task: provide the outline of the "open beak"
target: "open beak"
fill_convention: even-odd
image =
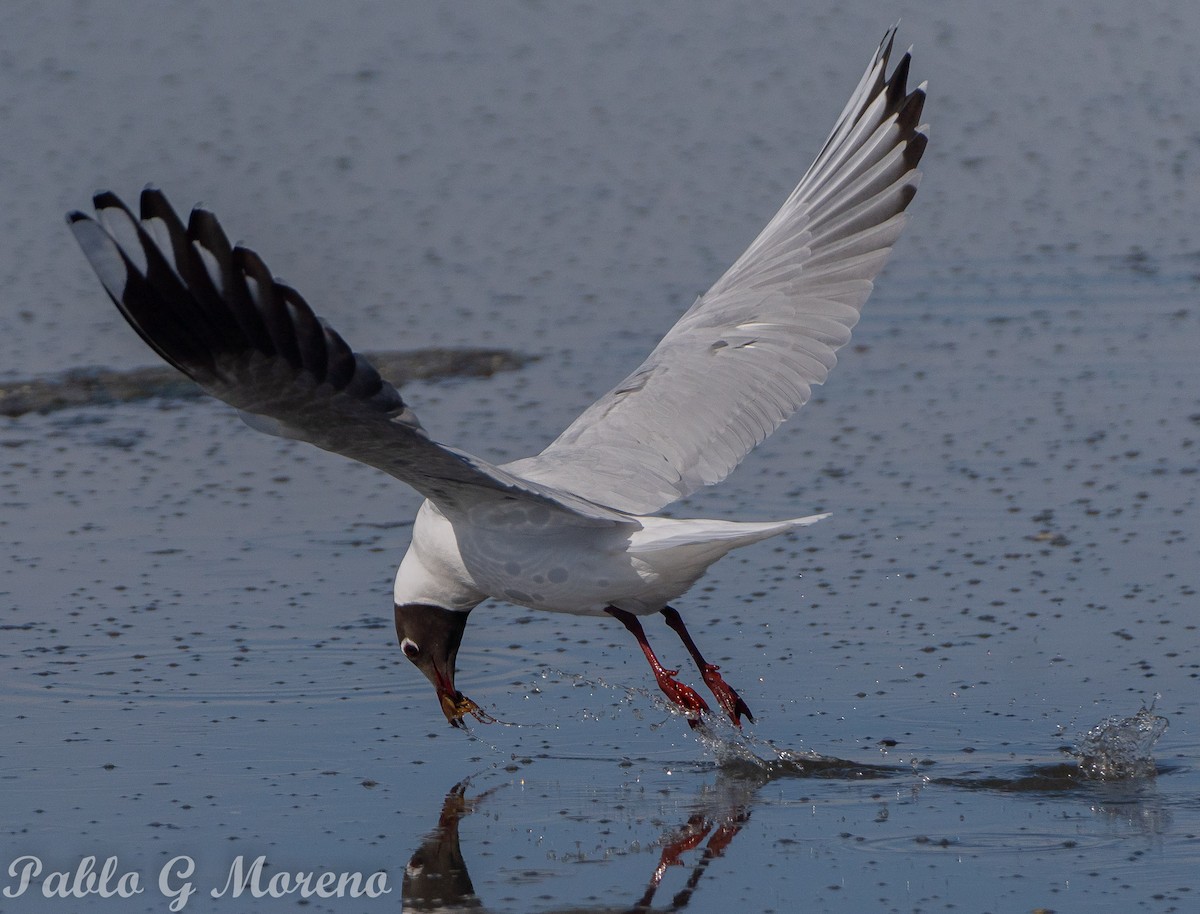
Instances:
[[[471,701],[454,687],[453,672],[445,672],[435,665],[433,669],[434,674],[433,679],[441,709],[451,725],[457,728],[463,728],[462,719],[469,709],[463,706]]]
[[[455,688],[452,673],[448,674],[434,665],[432,676],[441,708],[448,722],[455,728],[466,729],[462,719],[469,714],[483,723],[492,723],[496,721],[473,701]]]

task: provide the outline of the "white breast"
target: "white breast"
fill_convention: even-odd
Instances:
[[[611,527],[523,524],[512,528],[454,523],[427,501],[415,521],[412,543],[397,573],[395,592],[396,602],[425,602],[450,608],[468,608],[488,597],[540,610],[578,614],[600,614],[608,606],[629,604],[638,612],[643,599],[654,591],[661,574],[630,551],[631,538],[642,530],[637,524]]]

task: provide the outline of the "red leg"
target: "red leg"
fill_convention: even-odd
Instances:
[[[620,621],[635,637],[651,667],[659,687],[668,698],[687,713],[690,726],[696,727],[699,713],[710,711],[709,707],[702,697],[691,687],[676,681],[673,677],[677,674],[679,670],[669,670],[663,667],[648,642],[643,628],[634,614],[609,606],[605,611]]]
[[[664,846],[660,856],[660,860],[650,883],[655,889],[660,885],[663,877],[670,867],[683,865],[681,858],[683,854],[696,848],[708,834],[712,828],[712,822],[699,814],[691,816],[688,822],[673,839]]]
[[[706,684],[735,725],[741,727],[740,716],[744,716],[753,724],[754,718],[748,707],[735,690],[725,682],[718,672],[719,666],[707,663],[692,639],[678,611],[669,606],[661,611],[668,625],[677,633],[698,667]]]

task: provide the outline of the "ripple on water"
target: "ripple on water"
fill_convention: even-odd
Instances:
[[[1022,830],[1016,837],[1011,829],[960,829],[943,834],[919,833],[875,837],[845,835],[848,844],[856,848],[909,855],[916,851],[972,856],[979,855],[1011,854],[1024,855],[1041,851],[1083,850],[1120,845],[1127,837],[1118,833],[1111,834],[1079,833],[1065,838],[1063,832]]]

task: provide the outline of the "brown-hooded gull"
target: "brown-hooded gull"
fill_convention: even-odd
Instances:
[[[125,319],[159,355],[263,431],[305,441],[371,465],[410,485],[425,497],[393,586],[395,623],[401,650],[435,686],[445,718],[458,727],[466,714],[491,719],[455,687],[456,658],[470,612],[487,597],[549,612],[615,617],[635,635],[662,690],[694,723],[709,705],[658,662],[638,618],[659,612],[679,635],[721,707],[736,725],[750,709],[699,651],[672,604],[728,551],[812,524],[825,515],[756,523],[654,516],[655,512],[706,485],[717,483],[809,398],[812,386],[824,382],[901,230],[919,181],[918,164],[928,139],[920,123],[925,85],[908,90],[909,53],[887,74],[895,29],[888,32],[813,165],[749,249],[675,324],[641,366],[590,407],[540,454],[499,466],[431,440],[397,390],[313,312],[297,291],[277,281],[254,251],[230,244],[213,214],[196,207],[185,225],[157,189],[145,189],[137,217],[110,191],[95,195],[95,216],[73,211],[67,219],[85,254]]]

